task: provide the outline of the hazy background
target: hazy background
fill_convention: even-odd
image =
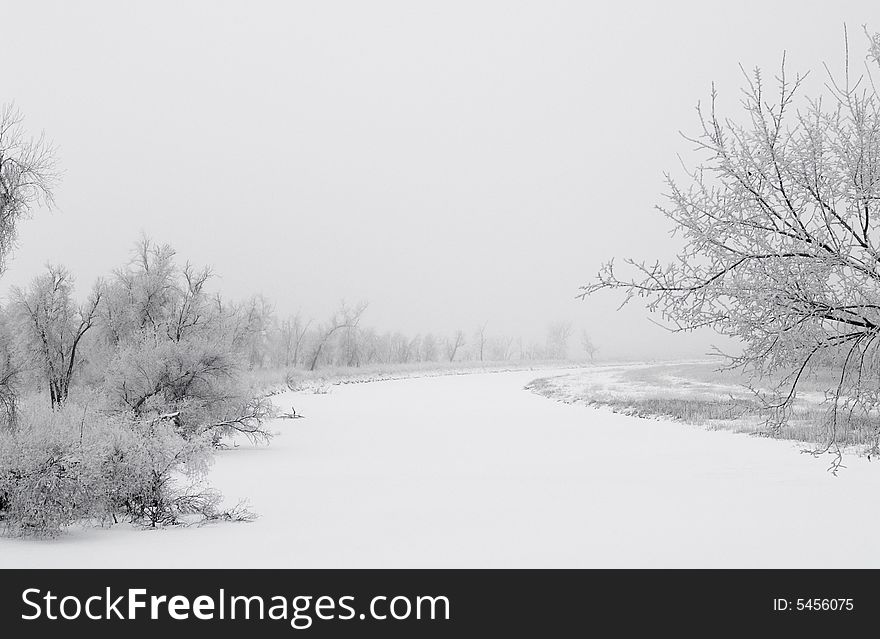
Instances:
[[[222,291],[235,298],[262,291],[282,313],[300,310],[323,317],[343,298],[371,302],[363,321],[380,329],[447,332],[488,322],[488,333],[540,338],[547,323],[563,318],[589,330],[603,357],[664,357],[704,354],[715,335],[672,336],[652,324],[637,305],[614,314],[622,297],[612,293],[576,302],[576,292],[610,256],[669,257],[676,244],[655,205],[661,202],[663,170],[676,170],[676,153],[694,158],[678,131],[696,131],[695,105],[715,80],[726,104],[735,105],[742,79],[737,63],[775,71],[786,48],[791,71],[843,64],[843,22],[849,25],[852,57],[861,66],[867,44],[860,25],[880,30],[875,3],[731,2],[598,3],[576,2],[434,2],[61,2],[4,2],[0,13],[3,59],[0,102],[16,101],[31,131],[45,130],[58,144],[65,179],[57,191],[57,210],[21,224],[19,246],[0,285],[26,284],[48,260],[65,264],[77,275],[81,292],[122,262],[141,231],[175,246],[182,258],[215,266]]]

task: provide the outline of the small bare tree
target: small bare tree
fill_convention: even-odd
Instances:
[[[547,330],[546,345],[546,356],[553,359],[566,359],[568,356],[569,344],[573,329],[571,322],[559,321],[550,325]]]
[[[475,349],[478,360],[482,362],[484,359],[484,355],[488,339],[487,338],[486,331],[487,323],[484,323],[475,330]]]
[[[880,99],[867,66],[867,75],[852,77],[847,46],[845,70],[839,79],[829,72],[825,95],[796,102],[805,76],[789,76],[784,63],[775,79],[776,99],[771,98],[760,70],[747,74],[743,100],[744,124],[716,114],[716,93],[713,85],[708,110],[697,106],[701,127],[696,136],[687,138],[705,158],[696,169],[689,171],[684,185],[667,175],[667,205],[657,208],[670,220],[685,246],[671,265],[627,260],[631,274],[620,275],[612,262],[605,263],[594,282],[582,287],[581,298],[603,289],[624,289],[627,301],[640,296],[678,332],[707,326],[741,341],[745,350],[728,361],[761,380],[773,374],[781,380],[765,398],[772,425],[782,425],[789,417],[801,379],[820,368],[834,371],[836,381],[828,393],[828,440],[817,452],[835,450],[839,455],[845,424],[866,429],[872,438],[871,450],[879,453],[880,369],[880,142]],[[880,34],[870,37],[870,60],[880,65]]]
[[[297,368],[302,358],[302,344],[313,320],[304,322],[299,313],[282,320],[278,328],[278,353],[276,353],[276,362],[287,368]]]
[[[437,340],[433,333],[429,333],[424,336],[421,345],[422,351],[421,356],[422,360],[428,362],[432,362],[436,360],[437,356]]]
[[[507,361],[511,359],[513,355],[513,348],[514,338],[510,337],[501,337],[500,340],[501,349],[500,347],[501,357],[502,361]]]
[[[389,342],[391,361],[397,363],[409,363],[412,354],[410,348],[411,343],[408,337],[401,332],[397,331],[390,335],[390,344]]]
[[[250,367],[263,367],[269,350],[268,346],[269,332],[274,319],[274,305],[262,294],[252,295],[241,308],[244,323],[243,344]]]
[[[598,348],[594,344],[588,332],[583,328],[581,335],[581,343],[584,354],[588,357],[590,362],[594,361],[595,354],[598,352]]]
[[[460,349],[464,346],[465,342],[464,332],[461,330],[457,330],[453,338],[446,340],[446,349],[448,360],[452,363],[455,359],[456,355]]]
[[[409,340],[408,349],[411,359],[417,362],[422,362],[422,343],[423,339],[421,334],[416,334],[413,338]]]
[[[363,313],[367,307],[367,302],[362,302],[351,308],[342,301],[339,308],[334,314],[323,326],[319,327],[316,342],[312,354],[308,370],[312,371],[316,369],[322,353],[332,338],[341,330],[351,328],[356,328]]]
[[[508,361],[512,354],[513,338],[499,336],[489,340],[486,351],[488,355],[488,359],[492,361]]]

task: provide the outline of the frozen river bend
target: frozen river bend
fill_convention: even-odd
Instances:
[[[745,567],[880,566],[876,546],[880,515],[874,499],[880,490],[880,465],[851,457],[838,478],[826,472],[827,461],[802,454],[791,444],[558,403],[522,390],[531,379],[566,371],[534,371],[435,377],[335,386],[329,394],[289,393],[277,397],[282,409],[293,405],[306,419],[276,421],[279,434],[268,448],[244,446],[220,453],[211,478],[231,503],[246,497],[260,517],[255,523],[230,523],[152,531],[127,528],[75,530],[53,541],[0,539],[0,567]]]

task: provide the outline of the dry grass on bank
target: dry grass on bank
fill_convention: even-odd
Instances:
[[[828,421],[829,409],[823,402],[826,392],[833,384],[834,372],[826,371],[804,381],[788,421],[782,426],[768,426],[769,412],[747,387],[748,378],[737,371],[723,371],[713,362],[678,362],[668,363],[598,367],[569,375],[534,380],[527,388],[539,394],[559,401],[605,407],[617,412],[641,417],[670,419],[714,429],[721,429],[820,445],[829,441]],[[853,413],[846,428],[838,428],[837,441],[843,445],[861,448],[876,442],[877,421]]]

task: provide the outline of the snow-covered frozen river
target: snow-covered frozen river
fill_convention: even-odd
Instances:
[[[745,567],[880,566],[876,545],[880,516],[874,500],[880,489],[880,465],[851,457],[838,478],[826,472],[827,461],[800,454],[793,444],[632,417],[554,402],[522,389],[531,379],[555,373],[535,371],[434,377],[337,386],[328,394],[290,393],[277,397],[283,410],[293,405],[306,419],[276,421],[277,436],[269,447],[244,446],[220,453],[211,477],[230,502],[246,497],[260,517],[254,524],[232,523],[152,531],[123,528],[75,530],[53,541],[0,539],[0,567]]]

